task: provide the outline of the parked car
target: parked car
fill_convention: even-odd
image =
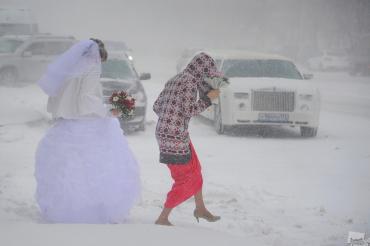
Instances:
[[[303,137],[312,137],[316,136],[319,124],[320,102],[320,92],[306,80],[312,77],[311,75],[303,75],[292,61],[287,58],[281,56],[266,54],[252,53],[238,50],[234,51],[230,50],[222,51],[205,51],[220,62],[220,68],[229,79],[230,83],[228,87],[221,89],[220,98],[213,103],[214,104],[201,114],[208,119],[213,120],[216,131],[221,134],[227,129],[236,126],[257,125],[274,126],[272,125],[300,127],[300,132]]]
[[[26,40],[30,38],[30,36],[28,35],[7,35],[0,37],[0,55],[8,54],[12,54],[16,51],[19,46],[23,44]]]
[[[133,62],[134,59],[133,58],[132,49],[128,47],[126,43],[123,41],[118,41],[104,40],[104,42],[106,49],[112,52],[121,52],[124,54],[125,54],[129,61]]]
[[[102,64],[102,70],[101,81],[105,103],[109,105],[109,98],[114,91],[124,90],[137,100],[133,118],[126,120],[120,119],[121,127],[126,131],[145,130],[145,120],[147,105],[147,97],[143,86],[140,80],[146,80],[151,78],[150,73],[144,73],[139,76],[133,64],[123,52],[116,52],[108,51],[108,60]]]
[[[48,64],[56,57],[72,46],[77,41],[72,37],[67,37],[48,35],[38,35],[34,36],[7,36],[0,38],[0,84],[14,85],[15,83],[34,82],[38,80],[46,69]]]
[[[314,57],[311,58],[307,60],[309,67],[314,70],[326,71],[327,70],[347,70],[349,67],[349,61],[348,57],[346,53],[342,51],[330,50],[332,51],[323,51],[320,56]]]

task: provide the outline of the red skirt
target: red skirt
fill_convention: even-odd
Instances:
[[[185,164],[169,164],[167,165],[170,170],[174,183],[171,190],[167,195],[167,199],[164,205],[167,208],[173,208],[183,202],[197,193],[202,187],[203,182],[200,163],[198,159],[197,155],[191,142],[190,141],[191,157],[189,162]]]

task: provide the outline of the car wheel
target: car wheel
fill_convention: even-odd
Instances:
[[[218,134],[224,134],[225,130],[225,127],[222,122],[221,106],[220,103],[215,105],[214,114],[214,125],[215,129]]]
[[[18,76],[17,72],[15,68],[4,68],[0,70],[0,83],[4,85],[15,85],[15,84],[17,81]]]
[[[314,137],[318,134],[317,133],[318,128],[304,127],[300,127],[300,132],[302,137]]]

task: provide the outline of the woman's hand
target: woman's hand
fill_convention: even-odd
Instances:
[[[112,115],[112,116],[117,117],[119,117],[121,114],[118,109],[112,109],[110,110]]]
[[[220,94],[220,90],[218,89],[214,89],[210,91],[207,93],[207,96],[212,100],[218,98]]]

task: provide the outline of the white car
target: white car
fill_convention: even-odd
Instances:
[[[207,118],[213,120],[217,132],[221,134],[228,128],[235,126],[250,125],[262,125],[295,126],[300,127],[300,132],[303,137],[312,137],[316,136],[319,124],[320,104],[320,94],[317,88],[311,85],[306,79],[312,78],[309,76],[305,77],[297,68],[293,62],[287,58],[275,55],[259,54],[242,51],[208,51],[204,51],[214,57],[221,71],[229,78],[230,86],[221,89],[220,98],[213,103],[214,104],[201,114]]]
[[[314,57],[311,58],[307,60],[309,67],[314,70],[319,70],[323,71],[328,70],[344,70],[349,68],[350,64],[349,60],[347,56],[344,52],[338,51],[324,51],[320,56]]]
[[[34,83],[39,79],[45,71],[49,63],[56,57],[64,52],[76,42],[76,39],[72,37],[65,37],[50,35],[36,35],[32,36],[5,36],[0,38],[0,84],[10,85],[14,85],[18,83]]]

